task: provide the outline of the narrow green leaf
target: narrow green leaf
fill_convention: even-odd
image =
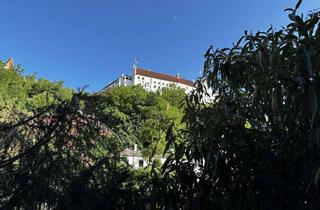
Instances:
[[[299,0],[296,5],[295,8],[296,11],[300,6],[302,2],[302,0]]]
[[[308,92],[309,108],[311,115],[311,127],[313,130],[314,125],[314,121],[316,117],[318,110],[318,105],[316,92],[313,84],[311,84],[310,86],[309,84]]]
[[[293,11],[295,10],[291,8],[287,8],[283,11]]]
[[[320,168],[318,168],[315,174],[315,179],[314,177],[315,185],[318,189],[318,183],[320,175]]]
[[[166,139],[167,143],[165,148],[163,152],[163,158],[170,147],[173,142],[174,142],[175,138],[175,136],[173,132],[174,124],[173,122],[168,129],[166,133]]]

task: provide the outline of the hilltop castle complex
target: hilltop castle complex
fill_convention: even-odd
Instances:
[[[190,93],[195,87],[193,81],[188,80],[181,78],[178,74],[175,76],[159,73],[153,71],[140,68],[134,66],[133,71],[133,75],[125,75],[123,74],[118,78],[112,82],[107,85],[103,90],[106,90],[110,88],[115,87],[135,85],[140,85],[146,90],[155,92],[160,90],[165,87],[178,87],[184,89],[185,93]]]

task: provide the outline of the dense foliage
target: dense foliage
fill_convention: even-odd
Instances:
[[[169,138],[173,145],[175,138],[183,142],[175,144],[175,151],[164,167],[162,191],[166,195],[170,195],[167,199],[171,208],[196,209],[310,209],[319,209],[320,205],[318,184],[320,173],[319,159],[320,155],[320,109],[320,13],[311,13],[305,19],[295,13],[301,2],[300,0],[295,9],[287,9],[290,13],[289,17],[292,22],[280,30],[270,29],[266,32],[259,32],[255,34],[246,33],[233,48],[217,49],[210,48],[205,54],[204,77],[208,81],[209,90],[219,94],[213,104],[202,104],[199,99],[207,89],[199,82],[197,92],[189,99],[186,111],[185,120],[188,124],[188,133],[182,137],[177,136]]]
[[[24,209],[110,209],[128,208],[135,205],[138,210],[140,203],[136,200],[144,197],[135,196],[137,182],[132,173],[119,156],[120,142],[108,134],[108,128],[104,126],[94,117],[82,114],[81,110],[80,99],[86,96],[75,95],[71,101],[52,106],[33,116],[26,116],[20,113],[22,120],[17,123],[11,122],[2,125],[1,133],[0,186],[0,206],[4,209],[12,209],[16,207]]]
[[[137,144],[147,158],[157,154],[162,154],[166,143],[165,138],[166,131],[173,122],[181,129],[184,125],[180,123],[183,115],[183,107],[185,104],[185,98],[186,96],[183,90],[178,88],[165,88],[160,92],[148,92],[139,86],[129,86],[125,87],[112,88],[104,92],[93,94],[86,102],[86,113],[93,114],[102,122],[109,126],[113,131],[117,133],[123,141],[123,143],[129,147]]]
[[[1,106],[0,115],[0,121],[3,121],[8,118],[11,111],[17,110],[25,112],[32,112],[42,107],[49,106],[47,105],[57,104],[65,100],[70,100],[72,96],[72,90],[63,87],[63,82],[51,82],[47,80],[43,79],[37,79],[34,75],[30,76],[23,76],[21,68],[6,69],[3,63],[0,63],[0,108]]]
[[[46,80],[39,80],[32,76],[23,76],[18,69],[0,69],[2,86],[0,87],[4,113],[2,117],[0,149],[0,207],[7,209],[17,208],[28,209],[45,209],[50,208],[65,209],[144,209],[151,200],[150,171],[135,171],[130,168],[125,158],[120,158],[120,152],[134,144],[139,144],[147,159],[159,154],[164,150],[166,129],[174,122],[179,126],[182,116],[182,111],[185,95],[181,89],[165,89],[161,92],[153,93],[147,92],[140,87],[123,87],[96,94],[72,94],[71,90],[64,88],[62,83],[53,83]]]

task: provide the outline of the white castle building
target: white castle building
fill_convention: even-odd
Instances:
[[[112,82],[107,85],[103,90],[106,90],[110,88],[115,87],[135,85],[140,85],[146,90],[155,92],[160,90],[165,87],[178,87],[184,89],[187,94],[191,92],[194,88],[195,90],[194,82],[190,80],[188,80],[181,78],[178,74],[175,76],[159,73],[144,69],[136,67],[134,67],[132,76],[123,74],[118,78]]]

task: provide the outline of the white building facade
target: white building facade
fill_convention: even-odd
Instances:
[[[195,88],[193,82],[194,81],[187,80],[182,78],[178,75],[174,76],[159,73],[139,68],[134,68],[133,75],[133,85],[141,85],[145,90],[154,92],[159,91],[163,88],[168,87],[177,87],[183,89],[187,94],[191,92]]]
[[[159,73],[144,69],[136,67],[134,67],[132,76],[126,75],[122,75],[117,79],[107,85],[103,90],[107,90],[108,88],[117,87],[123,86],[138,85],[142,86],[145,90],[154,92],[159,91],[163,88],[168,87],[176,87],[180,88],[184,90],[186,94],[190,93],[191,91],[195,89],[194,82],[190,80],[188,80],[181,78],[178,74],[175,76]]]
[[[105,87],[104,86],[103,90],[106,90],[110,88],[124,86],[128,86],[133,85],[133,83],[132,76],[122,74],[120,77],[115,80],[111,82]]]

